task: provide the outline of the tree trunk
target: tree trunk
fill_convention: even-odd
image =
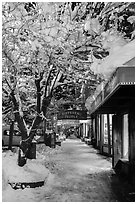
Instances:
[[[31,144],[34,137],[36,133],[36,131],[39,125],[42,120],[42,118],[39,113],[34,120],[34,121],[31,128],[30,132],[27,139],[21,141],[20,147],[22,151],[27,158],[29,158],[29,153],[31,148]],[[52,98],[52,94],[51,94],[48,96],[43,98],[42,105],[42,111],[45,117],[45,115],[47,110],[47,106],[48,107],[50,103]]]
[[[47,137],[46,130],[46,120],[44,120],[43,124],[44,122],[43,126],[43,130],[44,140],[45,145],[46,143],[46,135]]]
[[[36,133],[36,131],[39,125],[42,120],[42,118],[38,115],[37,114],[36,118],[35,118],[30,131],[28,138],[26,140],[22,140],[20,146],[21,149],[26,157],[28,158],[29,157],[28,153],[29,154],[31,148],[31,144],[34,137]]]
[[[19,129],[20,129],[21,135],[23,140],[27,138],[28,137],[27,130],[24,119],[23,118],[20,114],[19,109],[19,105],[17,101],[13,90],[10,94],[11,98],[12,101],[14,105],[14,109],[15,121],[17,121]]]
[[[39,115],[37,115],[32,125],[29,135],[29,141],[31,142],[33,139],[36,133],[36,131],[38,127],[42,120],[42,117]]]
[[[47,81],[44,93],[43,101],[42,102],[42,106],[40,110],[41,100],[41,95],[40,90],[41,90],[40,86],[40,82],[42,78],[42,74],[41,77],[35,80],[35,82],[37,89],[37,115],[34,120],[30,131],[28,136],[27,132],[27,128],[26,130],[25,125],[23,118],[20,115],[18,111],[18,105],[15,97],[13,93],[12,96],[12,100],[14,101],[15,109],[15,117],[19,124],[19,129],[21,130],[22,136],[22,140],[20,144],[20,148],[18,160],[18,164],[21,166],[23,166],[26,162],[26,160],[24,159],[29,158],[34,156],[31,154],[35,154],[35,152],[33,151],[31,151],[34,146],[32,143],[32,141],[36,133],[36,131],[38,127],[42,120],[42,116],[41,118],[40,113],[41,111],[45,117],[47,111],[47,107],[48,107],[51,101],[52,97],[53,86],[51,92],[47,97],[46,91],[47,93],[47,88],[49,77],[50,79],[51,69],[47,80]],[[23,156],[20,155],[22,154]]]
[[[52,98],[52,94],[50,92],[50,95],[46,97],[43,98],[42,104],[42,108],[41,109],[45,117],[47,111],[47,107],[48,107],[50,103]]]
[[[24,140],[28,138],[27,128],[26,127],[25,122],[23,118],[23,117],[20,116],[19,111],[15,111],[14,113],[16,122],[18,123],[18,126],[21,133],[21,137],[23,141]]]
[[[10,131],[9,138],[9,142],[8,149],[11,150],[12,150],[12,144],[13,138],[14,126],[14,122],[13,120],[10,126]]]
[[[37,113],[40,113],[41,101],[41,90],[40,83],[43,77],[43,74],[40,78],[36,79],[35,78],[35,83],[37,90]]]

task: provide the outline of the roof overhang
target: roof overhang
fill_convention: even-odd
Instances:
[[[118,67],[114,73],[111,76],[104,88],[99,94],[91,105],[89,112],[93,115],[94,114],[105,114],[109,113],[113,114],[120,111],[125,110],[129,107],[129,103],[132,107],[135,103],[135,67],[133,66],[129,67],[121,66],[123,67]]]

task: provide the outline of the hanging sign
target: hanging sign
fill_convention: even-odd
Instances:
[[[68,111],[63,111],[58,113],[58,117],[57,115],[58,120],[67,119],[83,120],[85,120],[87,119],[87,111],[75,110],[66,110]]]

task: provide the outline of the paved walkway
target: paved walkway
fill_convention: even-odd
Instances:
[[[68,139],[62,143],[62,151],[58,154],[53,157],[51,162],[54,162],[58,165],[52,170],[54,174],[54,182],[51,182],[51,187],[49,192],[47,189],[46,196],[44,201],[61,202],[106,202],[129,201],[125,196],[127,189],[123,189],[123,185],[120,184],[118,179],[113,171],[111,167],[111,159],[101,155],[96,152],[98,151],[82,142],[78,139]],[[50,180],[49,183],[50,185]]]

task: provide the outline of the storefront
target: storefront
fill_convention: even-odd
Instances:
[[[112,114],[95,114],[93,115],[92,116],[92,134],[91,132],[92,138],[97,141],[96,142],[94,145],[98,150],[99,148],[100,153],[108,156],[112,156]]]
[[[84,140],[88,138],[90,142],[91,141],[91,137],[90,139],[91,133],[91,119],[89,117],[85,120],[81,120],[79,121],[80,123],[80,129],[81,137],[82,141],[86,141]]]
[[[98,149],[99,149],[101,153],[107,153],[112,156],[112,164],[113,168],[122,168],[118,170],[124,172],[122,173],[129,174],[133,174],[134,170],[135,158],[135,66],[122,66],[117,68],[111,76],[104,88],[95,99],[90,108],[90,113],[92,118],[93,130],[93,134],[96,139],[96,145]],[[120,163],[120,165],[116,165]]]

